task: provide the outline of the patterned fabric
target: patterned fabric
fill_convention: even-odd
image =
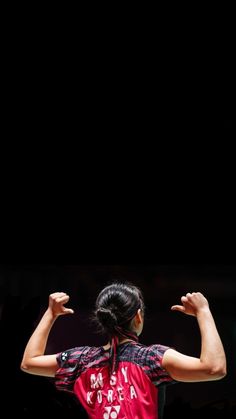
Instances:
[[[88,413],[90,418],[109,419],[109,418],[134,419],[156,419],[158,410],[158,388],[175,382],[162,366],[162,359],[165,352],[169,347],[158,344],[147,346],[132,341],[119,345],[117,349],[117,359],[118,361],[117,370],[114,374],[110,375],[110,350],[105,351],[103,347],[88,347],[88,346],[73,348],[58,354],[57,359],[59,367],[55,377],[55,384],[58,389],[75,393],[75,394]]]

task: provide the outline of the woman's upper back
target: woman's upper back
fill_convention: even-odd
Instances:
[[[56,385],[58,389],[75,392],[74,393],[88,413],[90,418],[100,418],[104,419],[113,418],[157,418],[158,402],[158,386],[174,382],[174,380],[170,377],[161,364],[164,353],[169,348],[162,345],[156,345],[146,346],[133,341],[131,342],[126,342],[118,346],[117,351],[117,358],[115,371],[111,374],[110,365],[110,350],[106,350],[102,347],[82,347],[74,348],[59,354],[57,358],[59,366],[56,376]]]

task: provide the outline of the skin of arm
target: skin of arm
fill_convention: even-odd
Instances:
[[[44,355],[47,342],[50,331],[56,319],[61,315],[72,314],[73,310],[63,306],[69,301],[69,296],[62,292],[57,292],[49,295],[49,304],[48,308],[44,314],[29,340],[26,346],[21,364],[21,370],[25,372],[37,375],[52,377],[54,377],[58,367],[56,358],[56,354],[52,355]]]
[[[201,336],[201,351],[200,358],[190,357],[172,349],[168,349],[163,356],[162,365],[168,372],[172,378],[178,381],[188,382],[218,380],[222,378],[226,375],[226,361],[224,349],[206,299],[200,292],[195,293],[189,293],[181,298],[182,306],[178,305],[172,306],[172,309],[196,317],[198,322]],[[63,306],[69,301],[69,297],[66,293],[57,293],[49,295],[49,306],[29,340],[26,346],[21,364],[22,371],[33,374],[51,377],[54,377],[58,367],[56,355],[44,355],[47,342],[50,331],[56,319],[61,315],[72,314],[73,310]]]
[[[224,349],[206,298],[199,292],[189,293],[181,298],[182,305],[175,305],[170,308],[173,310],[179,311],[185,314],[195,316],[197,320],[200,331],[201,339],[201,351],[200,358],[190,357],[172,349],[168,349],[163,356],[162,365],[165,368],[172,378],[178,381],[189,382],[193,382],[217,380],[223,378],[226,374],[226,359]]]

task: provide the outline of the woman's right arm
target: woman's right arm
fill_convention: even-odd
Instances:
[[[164,354],[162,364],[172,378],[178,381],[191,382],[217,380],[223,378],[226,374],[226,359],[224,349],[206,298],[199,292],[195,293],[189,293],[181,298],[182,306],[178,305],[172,306],[172,310],[176,310],[189,315],[195,316],[197,319],[201,336],[201,350],[200,357],[198,358],[188,356],[169,348]]]
[[[49,306],[29,340],[26,346],[21,364],[22,371],[33,374],[51,377],[54,377],[58,367],[56,358],[56,354],[52,355],[44,355],[47,342],[50,331],[54,323],[58,316],[73,313],[73,310],[63,306],[69,301],[69,296],[66,294],[61,292],[57,292],[49,295]]]

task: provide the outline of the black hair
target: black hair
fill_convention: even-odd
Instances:
[[[98,295],[95,306],[95,318],[102,331],[108,334],[109,337],[118,334],[116,328],[120,328],[132,331],[131,327],[131,323],[139,308],[144,315],[145,307],[142,292],[138,287],[130,283],[114,282],[103,289]]]
[[[132,330],[132,320],[140,308],[143,315],[145,307],[141,290],[132,284],[128,283],[115,282],[105,287],[97,297],[95,311],[95,319],[102,331],[108,334],[111,345],[110,366],[110,373],[112,374],[115,370],[117,366],[117,348],[120,338],[126,338],[137,342],[138,338],[136,332]]]

